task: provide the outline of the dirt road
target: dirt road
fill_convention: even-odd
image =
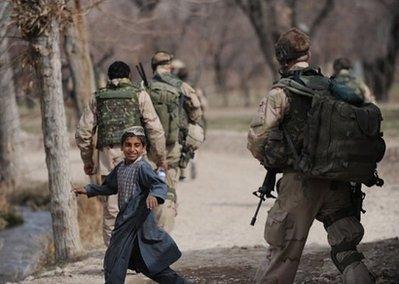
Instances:
[[[245,149],[245,134],[219,131],[210,133],[208,143],[196,157],[196,164],[198,172],[198,179],[183,181],[178,187],[179,213],[176,223],[176,228],[172,234],[183,253],[190,255],[190,251],[212,249],[208,251],[208,259],[212,252],[220,248],[264,246],[263,233],[266,216],[272,202],[268,200],[261,210],[257,223],[253,228],[249,223],[258,201],[251,193],[261,185],[265,173],[263,168],[255,161]],[[399,198],[399,180],[391,165],[386,165],[382,171],[390,173],[389,184],[380,189],[375,188],[365,189],[367,195],[364,206],[367,211],[362,220],[365,230],[364,242],[367,242],[396,237],[399,235],[399,209],[397,205]],[[101,283],[101,267],[102,249],[92,252],[90,259],[83,262],[72,264],[61,270],[53,272],[54,281],[47,278],[45,282],[29,281],[25,283],[97,283]],[[317,250],[318,248],[327,246],[326,235],[323,227],[320,223],[315,222],[309,235],[307,246],[307,251]],[[29,179],[46,179],[47,175],[43,166],[44,158],[42,154],[32,154],[31,160],[37,163],[30,165]],[[71,160],[73,177],[75,181],[84,180],[80,158],[77,150],[73,149],[70,156]],[[189,263],[189,259],[184,258],[177,265],[181,270],[188,266],[183,262]],[[73,274],[80,269],[86,272],[77,278]],[[259,260],[265,249],[259,248],[260,253],[254,259]],[[137,276],[128,276],[132,278],[137,280]],[[207,262],[202,264],[207,267]]]

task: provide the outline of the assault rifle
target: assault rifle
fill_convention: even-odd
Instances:
[[[144,83],[144,85],[147,89],[149,85],[144,69],[143,66],[141,62],[139,62],[139,65],[136,65],[136,68],[140,76]]]
[[[276,178],[277,170],[275,169],[267,169],[267,173],[264,180],[262,185],[258,190],[253,192],[253,196],[254,195],[260,199],[253,217],[252,218],[250,225],[254,226],[254,225],[256,221],[259,210],[262,204],[262,202],[266,200],[266,198],[276,198],[275,196],[270,193],[274,190],[274,187],[276,182]]]

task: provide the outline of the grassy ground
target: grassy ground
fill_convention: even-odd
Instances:
[[[382,111],[384,120],[382,124],[382,126],[384,133],[386,137],[395,137],[395,138],[399,137],[399,106],[393,107],[384,106],[383,108],[382,106]]]

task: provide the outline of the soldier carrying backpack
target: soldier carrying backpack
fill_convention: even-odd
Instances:
[[[281,35],[275,46],[276,56],[281,66],[282,77],[261,101],[258,110],[251,123],[248,135],[248,149],[270,172],[282,172],[283,176],[277,184],[278,198],[268,214],[265,229],[265,239],[269,245],[265,259],[256,275],[255,283],[293,283],[310,227],[315,219],[324,223],[331,249],[331,258],[343,276],[344,283],[373,283],[374,279],[362,261],[364,256],[356,249],[364,234],[359,215],[359,184],[364,183],[370,186],[381,182],[376,173],[376,164],[381,160],[385,150],[385,145],[380,132],[381,113],[375,105],[364,101],[345,86],[323,76],[318,68],[310,68],[310,38],[299,30],[294,28]]]
[[[149,83],[148,89],[150,96],[165,132],[167,159],[168,168],[167,172],[168,198],[162,206],[156,208],[155,213],[159,226],[169,232],[173,229],[175,216],[177,215],[176,208],[176,185],[179,179],[180,172],[180,168],[186,166],[182,162],[187,152],[196,150],[203,140],[203,130],[197,125],[202,115],[200,103],[194,89],[171,73],[171,65],[172,55],[163,51],[158,51],[152,56],[151,65],[154,75],[152,79]]]

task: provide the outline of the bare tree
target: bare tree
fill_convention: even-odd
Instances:
[[[391,19],[386,49],[386,53],[376,58],[363,60],[364,73],[367,84],[369,85],[378,101],[388,101],[388,93],[393,84],[395,73],[396,62],[399,49],[399,1],[393,1],[392,5],[385,4],[386,8],[389,12]],[[382,0],[381,3],[385,3]]]
[[[56,256],[57,260],[70,260],[79,256],[83,253],[79,235],[76,199],[71,193],[70,177],[69,148],[65,114],[62,91],[60,50],[59,45],[60,37],[59,33],[61,16],[65,10],[65,3],[61,0],[13,0],[14,10],[13,16],[20,30],[22,37],[28,41],[31,54],[41,92],[41,98],[42,126],[51,200],[50,212],[51,211]]]
[[[298,25],[297,0],[291,0],[280,1],[272,0],[235,0],[236,4],[241,8],[248,18],[255,31],[258,38],[260,48],[263,54],[265,61],[274,77],[276,80],[278,76],[278,65],[274,58],[274,44],[277,40],[281,32],[287,29]],[[316,14],[313,21],[309,26],[307,31],[311,37],[320,29],[323,21],[333,9],[334,5],[334,0],[325,0],[321,10],[313,12]]]
[[[72,91],[78,107],[78,112],[79,116],[83,109],[88,103],[96,88],[95,79],[92,61],[90,55],[86,22],[80,0],[68,0],[67,5],[68,8],[71,13],[71,17],[72,23],[67,27],[64,41],[65,49],[73,83],[73,89]]]
[[[18,178],[20,171],[19,167],[21,158],[20,151],[20,125],[15,93],[13,75],[10,59],[8,51],[9,47],[8,40],[6,32],[10,19],[9,17],[10,11],[8,2],[2,2],[0,5],[0,169],[0,187],[2,191],[8,188],[8,192],[17,186]]]

